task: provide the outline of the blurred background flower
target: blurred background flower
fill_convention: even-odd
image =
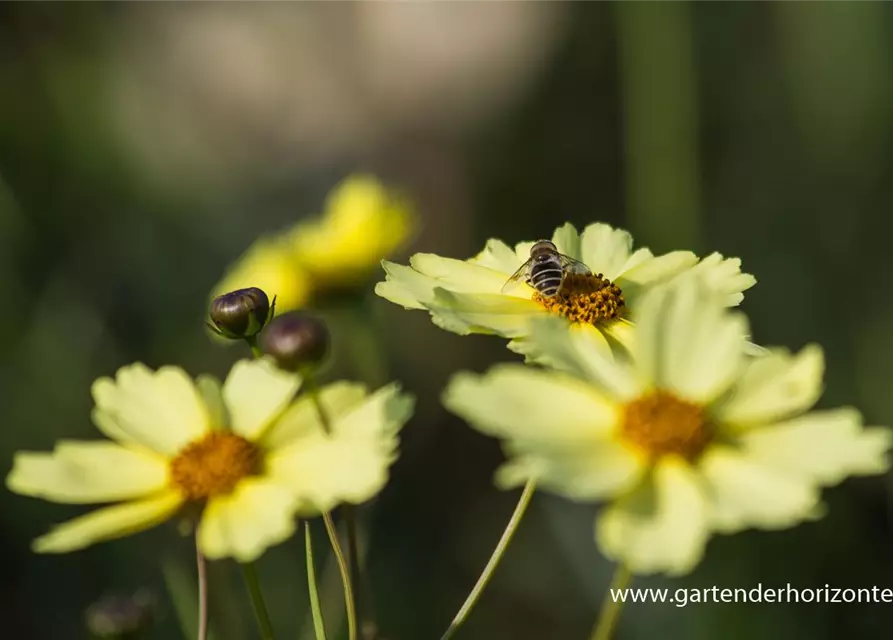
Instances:
[[[357,175],[340,182],[328,196],[324,213],[320,216],[304,220],[276,234],[263,237],[256,242],[231,267],[221,282],[214,287],[213,295],[217,296],[245,287],[257,286],[277,298],[276,312],[280,313],[301,308],[310,301],[324,305],[326,298],[362,293],[379,269],[381,260],[390,256],[408,241],[416,226],[416,218],[406,201],[392,193],[372,176]]]
[[[469,257],[490,237],[537,238],[569,220],[579,228],[597,220],[630,230],[641,247],[738,256],[759,281],[743,302],[758,342],[799,348],[813,340],[823,345],[829,366],[822,406],[856,404],[875,425],[893,423],[893,263],[889,259],[893,92],[893,14],[885,3],[464,3],[5,3],[0,12],[0,286],[10,309],[0,316],[0,402],[4,417],[0,457],[9,466],[16,449],[46,450],[59,438],[91,435],[89,384],[127,362],[180,363],[190,372],[226,373],[241,346],[222,350],[203,336],[209,293],[258,237],[292,227],[323,210],[327,195],[346,175],[372,175],[413,202],[420,221],[410,251]],[[462,338],[434,328],[427,318],[374,298],[347,323],[332,323],[332,378],[399,379],[419,400],[390,483],[370,510],[369,559],[383,634],[392,640],[438,637],[466,595],[511,513],[517,496],[492,488],[491,473],[502,459],[498,444],[475,433],[439,406],[440,391],[453,370],[477,369],[514,357],[498,341],[479,336]],[[159,573],[191,593],[192,548],[163,529],[144,534],[140,547],[114,542],[61,558],[34,557],[26,547],[49,521],[79,514],[0,492],[0,614],[10,638],[58,640],[80,634],[83,609],[111,586],[127,591],[146,584],[165,594]],[[538,494],[493,582],[463,632],[466,639],[586,638],[611,570],[593,546],[590,508]],[[829,517],[787,532],[733,535],[711,541],[705,563],[677,586],[890,586],[893,550],[887,494],[882,480],[852,480],[828,492]],[[641,604],[619,624],[622,637],[814,639],[887,637],[893,613],[880,605],[693,605],[683,608]],[[306,602],[301,542],[291,540],[257,563],[282,637],[297,637],[304,624],[294,603]],[[252,637],[251,615],[232,567],[210,566],[218,640]],[[175,638],[177,622],[169,615],[157,626],[157,638]],[[358,331],[382,329],[384,338],[354,342]],[[307,305],[307,282],[291,294]]]

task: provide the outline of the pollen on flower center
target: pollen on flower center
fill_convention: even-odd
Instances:
[[[181,491],[188,500],[197,500],[230,493],[242,478],[260,473],[261,458],[260,451],[257,446],[235,433],[215,431],[210,433],[203,438],[186,446],[170,463],[170,476],[172,485]]]
[[[701,406],[682,400],[664,391],[656,391],[643,396],[625,405],[621,429],[621,434],[624,439],[642,449],[652,457],[658,457],[668,454],[678,454],[689,460],[695,459],[702,453],[712,436],[712,431],[709,424],[706,420]]]
[[[537,290],[531,298],[548,310],[559,314],[573,322],[593,324],[618,317],[625,305],[625,301],[621,289],[614,283],[598,274],[577,274],[569,273],[565,275],[560,289],[556,295],[549,297],[543,295]]]

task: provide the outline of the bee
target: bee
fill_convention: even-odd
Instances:
[[[553,297],[559,293],[567,275],[572,274],[591,275],[590,269],[583,263],[559,252],[554,243],[548,240],[539,240],[530,248],[530,257],[506,282],[502,288],[503,293],[512,284],[523,280],[541,294],[546,297]]]

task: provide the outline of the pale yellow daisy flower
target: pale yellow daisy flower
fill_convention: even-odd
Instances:
[[[740,273],[740,261],[714,254],[701,261],[690,251],[677,251],[655,257],[648,248],[633,249],[633,239],[629,233],[602,223],[588,225],[581,234],[569,223],[555,230],[552,240],[559,252],[585,264],[592,275],[568,274],[559,293],[552,297],[546,297],[524,281],[506,285],[511,276],[529,259],[532,242],[521,242],[512,249],[500,240],[491,239],[481,253],[468,260],[456,260],[432,254],[415,254],[410,260],[410,267],[383,261],[387,278],[376,286],[377,295],[406,308],[428,310],[436,325],[459,334],[480,333],[493,334],[512,339],[509,348],[540,360],[543,354],[534,354],[533,346],[526,339],[532,319],[552,315],[564,317],[578,330],[589,333],[606,348],[611,341],[628,347],[635,338],[631,329],[638,313],[639,302],[646,291],[694,268],[701,272],[714,288],[725,293],[727,304],[734,305],[741,301],[741,292],[756,283],[752,275]]]
[[[359,175],[350,177],[337,185],[328,196],[323,215],[299,222],[277,233],[265,235],[249,247],[212,290],[212,298],[239,289],[257,287],[265,291],[271,299],[276,296],[276,314],[303,308],[316,297],[352,290],[367,284],[379,266],[381,259],[391,255],[410,240],[416,226],[416,217],[408,202],[398,197],[372,176]]]
[[[309,276],[317,289],[343,289],[365,284],[377,269],[382,258],[390,256],[409,241],[416,228],[416,217],[408,202],[389,190],[373,176],[360,175],[350,177],[335,187],[327,199],[323,216],[300,222],[287,233],[296,259]]]
[[[331,417],[332,433],[325,433],[310,398],[292,399],[300,384],[299,376],[281,371],[265,360],[236,362],[222,387],[212,378],[200,377],[196,385],[180,368],[164,367],[154,372],[140,363],[119,369],[115,380],[102,377],[93,384],[93,423],[113,441],[61,441],[53,453],[18,452],[6,484],[12,491],[64,504],[115,503],[60,525],[34,542],[35,551],[54,553],[73,551],[103,541],[139,532],[167,520],[188,504],[202,507],[197,533],[199,547],[208,558],[232,557],[247,563],[294,533],[294,514],[316,515],[342,502],[361,503],[376,494],[386,482],[388,467],[396,456],[397,432],[411,411],[411,401],[391,385],[369,396],[361,385],[338,382],[323,389],[321,398]]]
[[[535,323],[531,339],[561,367],[562,372],[519,365],[497,366],[485,375],[458,373],[445,392],[444,404],[484,433],[501,438],[509,460],[497,471],[496,484],[507,489],[534,479],[539,487],[579,501],[609,501],[596,522],[596,540],[605,554],[637,573],[685,574],[700,561],[710,534],[751,528],[780,529],[822,515],[820,488],[839,483],[848,476],[878,474],[888,470],[889,429],[863,427],[859,411],[849,408],[810,412],[822,390],[823,356],[820,347],[810,345],[795,355],[776,349],[761,357],[745,356],[747,321],[742,314],[725,309],[718,296],[693,279],[656,289],[645,297],[639,308],[636,344],[626,358],[609,358],[589,336],[568,331],[565,324],[549,319]]]

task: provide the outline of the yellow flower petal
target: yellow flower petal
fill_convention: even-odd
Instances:
[[[262,443],[272,450],[289,444],[300,438],[309,436],[314,437],[324,432],[315,402],[305,394],[289,406],[285,412],[272,428],[263,435]],[[333,422],[352,408],[360,404],[365,399],[367,390],[364,384],[340,381],[323,387],[320,391],[320,399],[329,418]]]
[[[748,331],[747,320],[742,314],[728,312],[720,302],[693,279],[656,289],[644,298],[640,307],[637,322],[638,335],[636,359],[644,374],[658,386],[691,401],[707,404],[729,388],[743,365],[745,336]]]
[[[394,436],[412,414],[414,403],[413,397],[402,392],[398,384],[392,383],[377,390],[362,402],[344,403],[341,411],[334,413],[332,419],[333,432],[337,435],[380,439],[384,436]]]
[[[119,369],[116,379],[100,378],[93,384],[92,391],[96,406],[94,421],[99,429],[111,438],[144,446],[166,455],[173,455],[188,443],[201,437],[210,427],[209,412],[193,382],[180,368],[164,367],[154,372],[144,365],[138,363]]]
[[[441,327],[459,334],[478,333],[494,333],[504,337],[513,338],[526,334],[529,321],[532,317],[549,314],[542,306],[531,300],[508,295],[456,293],[437,288],[435,302],[431,306],[432,319]]]
[[[449,410],[462,417],[483,433],[494,436],[528,441],[532,445],[538,443],[581,443],[601,441],[609,437],[619,418],[619,409],[589,385],[564,374],[515,365],[496,366],[483,376],[464,372],[454,375],[444,392],[443,403]]]
[[[415,217],[405,201],[392,195],[381,183],[371,176],[352,176],[335,187],[328,198],[324,215],[320,218],[299,223],[290,234],[293,254],[307,272],[322,286],[342,286],[356,284],[368,277],[383,257],[387,257],[408,240],[413,231]]]
[[[619,443],[613,440],[601,440],[596,442],[586,442],[549,446],[540,445],[529,447],[522,443],[508,442],[505,448],[511,459],[497,470],[495,482],[498,487],[508,489],[525,483],[532,478],[537,480],[537,487],[576,500],[598,500],[631,489],[640,479],[645,467],[643,459]]]
[[[604,391],[611,398],[626,400],[634,398],[643,391],[643,387],[629,366],[614,360],[610,347],[597,329],[588,325],[579,325],[569,330],[567,321],[556,317],[545,317],[531,321],[530,334],[525,341],[530,345],[530,353],[541,355],[536,360],[552,368],[568,372],[578,378],[592,382]]]
[[[637,336],[638,332],[633,322],[625,318],[618,318],[611,322],[605,323],[602,328],[606,336],[628,353],[636,353],[638,348],[637,343]]]
[[[375,293],[385,299],[409,309],[423,309],[434,300],[434,290],[437,285],[435,280],[416,271],[410,267],[386,261],[381,262],[386,274],[386,281],[377,283]]]
[[[725,306],[737,306],[743,299],[743,292],[756,284],[756,279],[753,275],[740,272],[741,260],[738,258],[724,258],[720,253],[713,253],[698,262],[690,271],[705,281],[709,288],[723,298]]]
[[[49,533],[35,540],[33,547],[37,553],[64,553],[84,548],[99,542],[119,538],[145,530],[163,522],[171,517],[181,506],[182,500],[178,492],[168,491],[151,497],[100,509],[57,526]]]
[[[250,562],[256,559],[268,548],[287,540],[295,531],[294,511],[295,499],[290,490],[264,478],[247,478],[238,484],[234,491],[228,495],[211,498],[202,516],[198,531],[198,543],[204,555],[210,559],[232,557],[241,562]]]
[[[822,349],[816,345],[808,345],[795,356],[784,350],[772,350],[766,355],[754,357],[748,361],[747,367],[735,385],[733,396],[715,410],[724,422],[741,427],[768,423],[803,412],[813,406],[821,394],[824,363]]]
[[[166,461],[161,457],[142,451],[134,451],[111,442],[101,441],[91,442],[59,441],[53,453],[20,452],[15,455],[13,468],[6,480],[8,489],[17,493],[63,503],[90,503],[111,502],[136,498],[162,491],[167,484],[168,474]]]
[[[764,463],[785,472],[826,485],[833,485],[852,475],[874,475],[886,472],[890,466],[888,454],[893,441],[890,430],[885,428],[863,428],[860,413],[851,407],[833,410],[812,412],[784,422],[753,429],[741,436],[742,445],[747,452]]]
[[[506,274],[472,262],[440,257],[434,254],[421,253],[413,255],[410,261],[412,268],[421,273],[437,280],[439,286],[451,291],[473,293],[499,293],[511,273]]]
[[[587,226],[583,231],[580,241],[581,260],[595,273],[601,273],[606,278],[613,281],[620,276],[631,255],[633,242],[632,236],[626,231],[621,229],[616,229],[604,223],[595,223]]]
[[[518,257],[514,250],[500,240],[496,239],[489,239],[486,244],[484,249],[470,261],[485,267],[487,267],[496,271],[508,274],[513,274],[523,263]]]
[[[575,227],[570,223],[566,223],[555,230],[551,239],[559,252],[575,259],[583,261],[581,257],[581,241],[580,236]]]
[[[729,447],[714,447],[705,454],[699,465],[699,470],[706,482],[710,503],[711,521],[714,528],[719,531],[729,533],[752,527],[775,529],[790,527],[810,517],[819,504],[819,493],[806,479],[781,472]]]
[[[307,398],[295,403],[272,434],[279,439],[278,446],[268,455],[267,468],[270,475],[295,493],[302,511],[310,513],[325,511],[342,502],[361,503],[375,495],[386,483],[390,464],[395,460],[398,443],[397,432],[411,415],[413,403],[411,396],[400,393],[398,385],[389,385],[364,398],[362,385],[337,383],[324,389],[322,397],[332,429],[331,435],[325,433],[312,403]],[[276,433],[280,427],[285,430],[286,436]]]
[[[656,257],[650,257],[640,262],[634,266],[630,265],[628,269],[617,276],[614,281],[623,291],[628,303],[634,303],[636,299],[645,289],[670,280],[691,267],[697,263],[697,257],[693,253],[686,251],[675,251]]]
[[[219,429],[224,427],[230,424],[229,414],[222,396],[222,384],[216,377],[205,374],[197,376],[196,382],[196,386],[208,410],[210,420],[212,428]]]
[[[383,446],[376,439],[347,436],[319,436],[308,437],[275,451],[268,456],[268,469],[271,476],[294,493],[301,513],[316,514],[333,508],[343,502],[357,504],[367,501],[380,491],[387,482],[389,465],[397,458],[392,446]]]
[[[707,499],[693,471],[683,460],[670,457],[661,460],[654,470],[652,479],[641,484],[639,488],[605,509],[598,519],[596,530],[597,541],[606,556],[629,567],[634,574],[646,574],[664,572],[673,575],[685,574],[694,568],[702,557],[709,532]]]
[[[250,440],[257,440],[287,406],[294,396],[301,384],[301,376],[278,369],[271,361],[265,359],[257,360],[241,360],[233,366],[223,386],[222,394],[230,416],[230,425],[233,431]]]
[[[312,284],[308,275],[296,261],[290,243],[280,236],[268,236],[257,240],[230,268],[219,283],[213,289],[212,297],[247,287],[258,287],[266,293],[271,301],[276,297],[276,314],[306,306],[310,296]]]

